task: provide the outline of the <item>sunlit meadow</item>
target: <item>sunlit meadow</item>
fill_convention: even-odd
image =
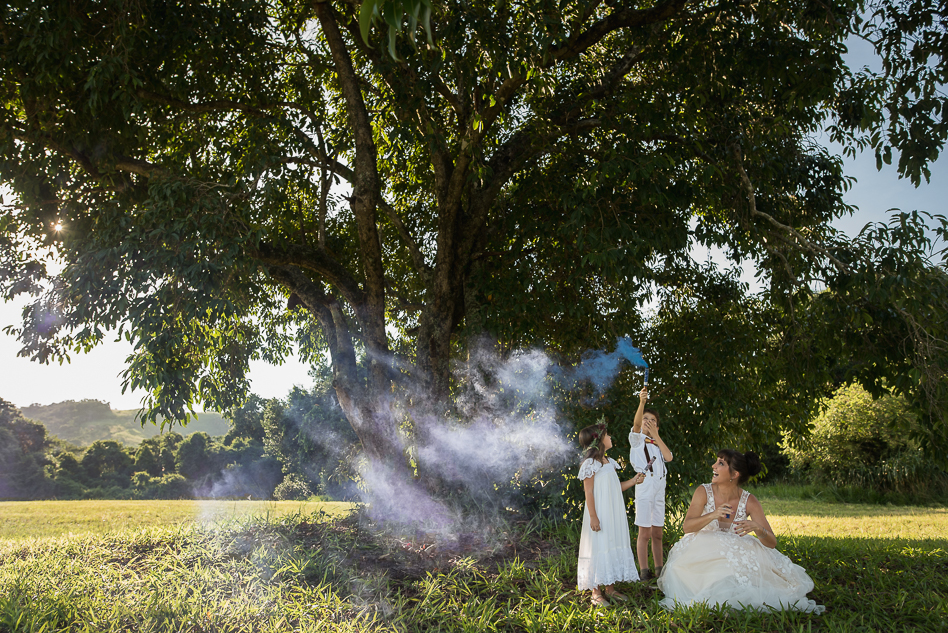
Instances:
[[[828,608],[822,616],[788,612],[761,613],[701,608],[670,614],[658,607],[660,594],[653,585],[620,585],[633,599],[626,605],[596,610],[575,587],[578,525],[533,520],[512,521],[502,540],[479,552],[439,551],[435,544],[387,533],[356,507],[340,504],[240,502],[49,502],[0,503],[0,631],[624,631],[941,631],[948,611],[948,514],[944,508],[866,506],[764,497],[783,552],[808,570],[817,586],[810,596]],[[679,537],[670,530],[665,543],[673,543]]]

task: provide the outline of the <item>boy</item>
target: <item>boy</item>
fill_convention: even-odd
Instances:
[[[635,524],[639,527],[636,546],[641,581],[659,577],[663,566],[663,530],[665,510],[665,493],[667,474],[666,463],[672,461],[673,455],[659,436],[659,414],[653,409],[645,407],[648,396],[647,384],[639,394],[640,400],[629,437],[631,447],[630,462],[636,471],[646,474],[645,481],[635,487]],[[648,546],[650,540],[655,570],[654,575],[650,572],[648,560]]]

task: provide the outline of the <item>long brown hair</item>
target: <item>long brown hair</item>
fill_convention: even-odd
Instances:
[[[606,432],[606,426],[603,421],[595,425],[588,426],[580,430],[578,439],[583,450],[583,460],[591,458],[597,461],[602,462],[605,453],[605,449],[602,443],[602,439]]]

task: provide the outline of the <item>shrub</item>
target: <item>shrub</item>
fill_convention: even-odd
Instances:
[[[854,486],[881,492],[893,492],[923,496],[938,492],[946,480],[946,474],[926,460],[919,446],[911,437],[917,429],[916,419],[902,398],[889,395],[874,400],[860,385],[848,385],[837,390],[824,413],[817,417],[810,438],[790,443],[785,437],[784,447],[794,474],[816,484],[828,484],[840,487]]]
[[[273,493],[274,500],[306,500],[313,494],[308,485],[300,476],[292,474],[286,477],[275,489]]]

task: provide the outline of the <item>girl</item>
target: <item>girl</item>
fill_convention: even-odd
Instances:
[[[825,609],[805,596],[815,585],[804,569],[776,550],[777,541],[759,501],[740,486],[760,471],[761,465],[757,454],[725,449],[718,452],[718,460],[713,464],[711,482],[697,487],[683,524],[684,537],[671,549],[668,562],[657,584],[666,595],[660,604],[670,610],[697,603],[729,606],[735,609],[789,609],[820,613]]]
[[[592,590],[591,602],[597,606],[609,605],[607,598],[617,601],[627,601],[627,597],[614,589],[613,583],[617,581],[638,581],[638,575],[630,542],[628,521],[622,492],[644,480],[644,476],[640,472],[632,479],[620,483],[616,470],[619,464],[604,455],[612,445],[612,439],[606,431],[605,422],[582,429],[579,434],[579,441],[584,450],[584,458],[579,471],[579,479],[583,481],[585,496],[585,505],[578,560],[578,590]]]

